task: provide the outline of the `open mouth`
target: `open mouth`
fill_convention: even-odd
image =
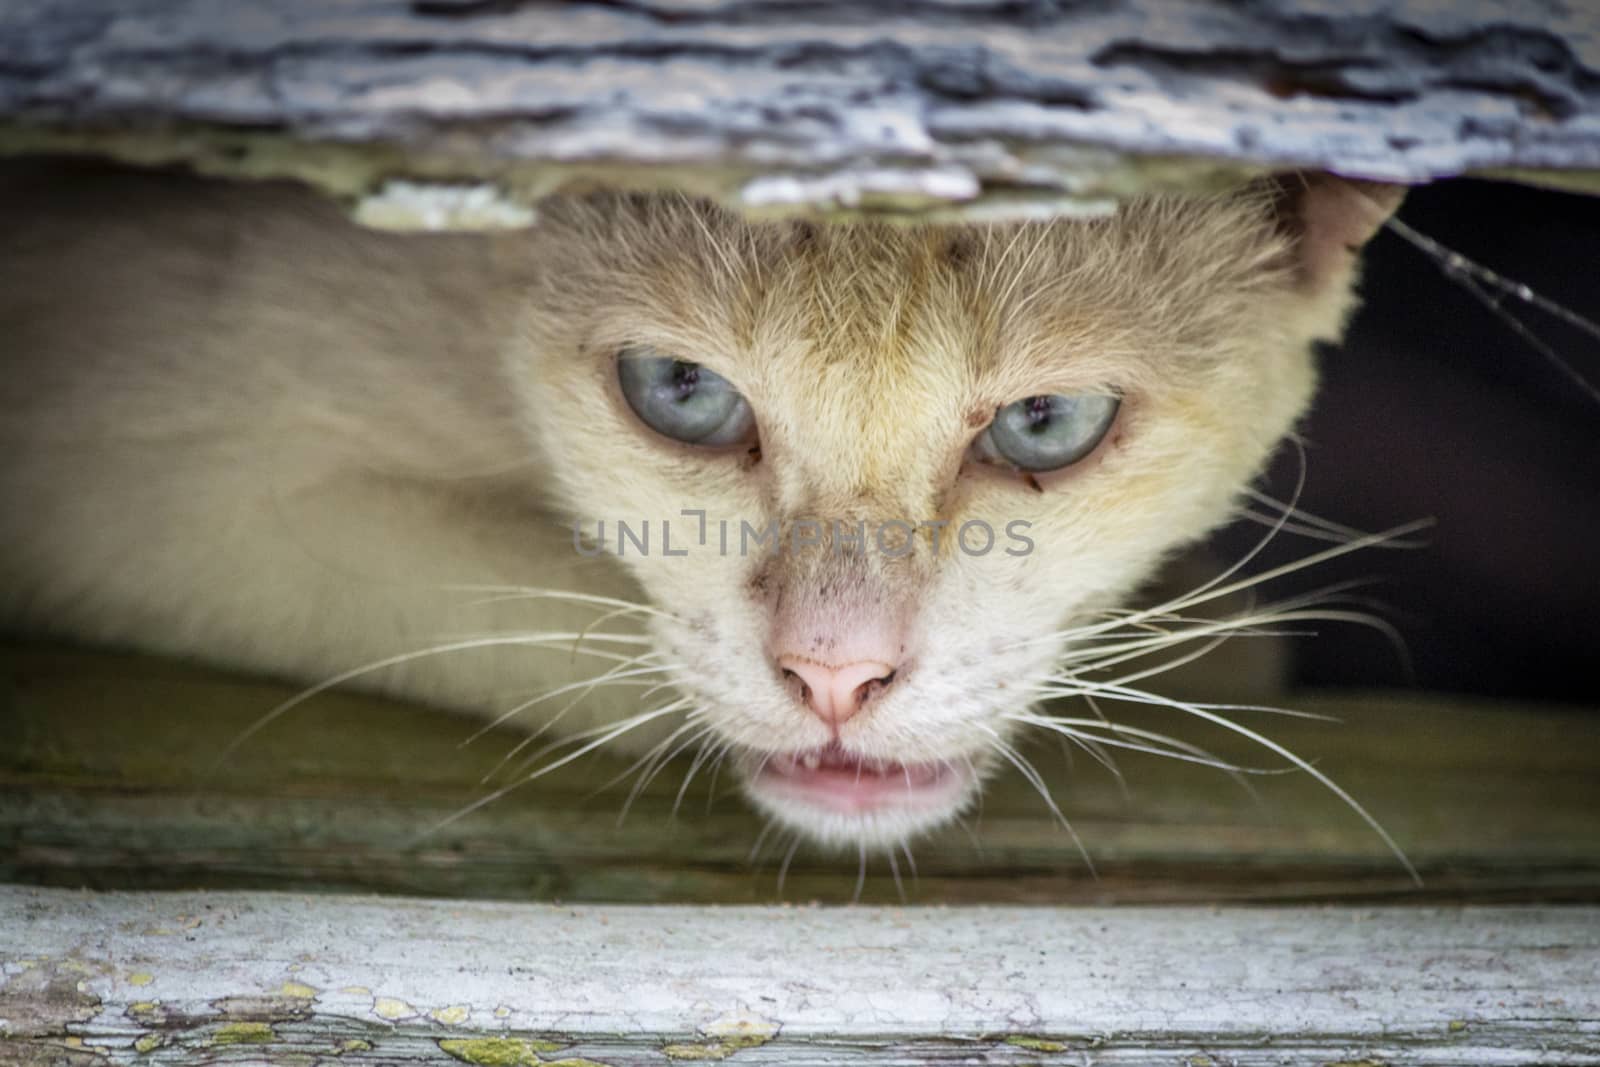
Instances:
[[[869,758],[847,750],[836,742],[819,748],[771,756],[763,763],[750,784],[759,792],[839,814],[866,815],[891,809],[906,810],[949,809],[963,793],[971,775],[965,765],[942,762],[903,763]]]

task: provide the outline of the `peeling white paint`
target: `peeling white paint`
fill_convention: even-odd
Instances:
[[[507,197],[495,185],[488,183],[430,183],[390,179],[375,193],[362,198],[355,207],[353,217],[358,223],[372,228],[407,231],[447,231],[513,229],[532,226],[538,216],[534,210]]]
[[[791,1064],[795,1048],[874,1048],[938,1038],[1007,1046],[985,1062],[1014,1063],[1055,1043],[1071,1058],[1093,1046],[1095,1062],[1177,1062],[1200,1053],[1239,1063],[1320,1062],[1375,1060],[1387,1064],[1600,1063],[1600,907],[1344,908],[979,908],[583,907],[278,894],[96,894],[0,887],[0,973],[22,982],[22,961],[70,955],[97,1010],[71,1032],[131,1044],[142,995],[118,977],[138,968],[160,974],[162,1010],[173,1020],[215,1018],[215,1005],[278,988],[288,961],[310,957],[327,984],[299,1022],[275,1024],[275,1031],[350,1036],[351,1021],[382,1019],[397,1041],[439,1037],[552,1036],[580,1051],[562,1054],[608,1062],[598,1049],[626,1046],[628,1063],[672,1045],[720,1048],[733,1063]],[[216,919],[183,940],[127,931],[120,920],[148,908],[209,910]],[[0,986],[0,1032],[27,1006]],[[376,1036],[368,1062],[390,1062]],[[811,1063],[847,1062],[809,1052]]]

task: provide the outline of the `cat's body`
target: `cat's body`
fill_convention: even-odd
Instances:
[[[517,632],[551,638],[421,656],[361,679],[404,696],[489,715],[612,669],[630,683],[578,690],[523,710],[521,723],[575,734],[672,701],[640,696],[665,683],[687,698],[637,733],[706,741],[733,755],[755,803],[817,837],[882,844],[944,820],[965,804],[1062,651],[1062,630],[1116,604],[1161,560],[1217,523],[1311,395],[1310,340],[1337,336],[1348,302],[1350,252],[1383,215],[1364,194],[1327,182],[1276,205],[1265,194],[1137,202],[1115,219],[995,229],[751,224],[679,198],[605,197],[547,203],[533,230],[495,235],[405,237],[360,231],[313,195],[285,186],[225,187],[183,180],[16,166],[0,178],[0,626],[191,656],[314,683],[411,650]],[[618,380],[618,355],[642,351],[663,366],[702,365],[736,390],[754,422],[733,447],[699,448],[646,428]],[[1037,396],[1114,398],[1114,421],[1081,460],[1038,475],[997,468],[983,442],[996,412]],[[609,560],[578,551],[570,520],[615,542],[618,519],[656,528],[651,550]],[[970,522],[1026,534],[979,554],[931,535]],[[788,551],[740,551],[739,529],[775,524]],[[654,605],[637,612],[566,596],[512,597],[514,589],[563,590]],[[904,541],[872,539],[886,520],[931,524]],[[840,551],[838,523],[868,523],[860,551]],[[791,536],[807,518],[822,524],[818,545]],[[862,773],[905,785],[862,791]],[[733,524],[732,545],[719,549],[719,521]]]
[[[545,512],[538,458],[516,415],[498,344],[516,330],[516,261],[497,258],[495,238],[399,238],[350,230],[335,205],[279,187],[218,187],[145,177],[64,179],[46,170],[30,188],[5,188],[0,284],[6,375],[0,389],[1,583],[6,626],[193,657],[314,681],[438,639],[452,628],[493,629],[495,611],[453,612],[445,584],[518,583],[629,592],[625,579],[573,553],[570,532]],[[469,710],[560,678],[571,656],[437,656],[375,676],[372,683],[416,699]],[[557,603],[512,613],[523,621],[580,628],[594,613]]]

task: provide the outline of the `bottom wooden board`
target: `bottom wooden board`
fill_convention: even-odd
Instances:
[[[1588,907],[1342,908],[981,908],[565,906],[388,898],[223,893],[115,894],[0,887],[0,1063],[453,1064],[590,1067],[717,1061],[745,1064],[974,1064],[1391,1065],[1600,1064],[1600,909]]]

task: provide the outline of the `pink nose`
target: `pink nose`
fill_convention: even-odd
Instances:
[[[776,663],[786,680],[798,684],[800,700],[825,723],[836,729],[856,714],[873,694],[891,682],[895,673],[895,666],[875,660],[862,660],[838,666],[831,666],[794,656],[784,655],[777,658]]]

